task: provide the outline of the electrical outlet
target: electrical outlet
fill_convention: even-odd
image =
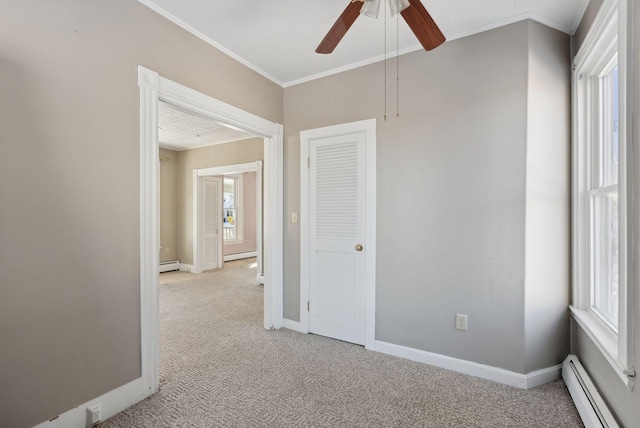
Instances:
[[[90,427],[101,421],[101,402],[99,402],[94,404],[87,407],[87,427]]]
[[[170,252],[170,248],[166,247],[168,248],[165,248],[165,254],[169,254]]]
[[[455,328],[459,330],[467,331],[467,321],[468,319],[466,314],[456,314]]]

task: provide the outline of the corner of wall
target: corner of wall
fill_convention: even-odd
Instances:
[[[570,187],[569,179],[570,115],[570,77],[569,36],[534,22],[530,22],[528,36],[528,62],[525,225],[525,282],[524,286],[525,330],[525,354],[527,371],[561,363],[569,351],[569,322],[567,310],[569,302],[569,258],[570,216],[569,209]]]

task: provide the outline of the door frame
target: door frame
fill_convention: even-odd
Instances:
[[[281,329],[283,321],[283,126],[267,120],[160,76],[157,72],[138,65],[138,81],[140,101],[140,295],[141,315],[141,375],[144,397],[158,391],[159,381],[159,269],[159,185],[158,102],[162,100],[177,106],[264,137],[264,200],[264,324],[265,329]]]
[[[256,247],[257,281],[260,282],[261,274],[263,274],[262,235],[262,161],[256,161],[247,163],[215,167],[202,168],[193,170],[193,212],[194,216],[193,221],[194,226],[193,231],[193,273],[201,273],[203,268],[200,241],[201,216],[199,216],[200,212],[200,201],[201,193],[199,191],[203,177],[236,174],[247,172],[256,172]],[[220,240],[219,250],[222,258],[222,240]]]
[[[366,245],[365,304],[365,348],[371,350],[375,349],[375,317],[376,269],[376,118],[303,131],[300,134],[301,157],[300,176],[301,180],[300,193],[300,330],[305,333],[309,333],[309,313],[308,309],[310,281],[309,277],[310,237],[309,213],[310,207],[309,188],[310,184],[309,161],[311,140],[361,132],[365,132],[365,227]]]

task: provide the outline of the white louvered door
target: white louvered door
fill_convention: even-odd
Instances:
[[[202,220],[203,240],[202,249],[204,270],[215,269],[221,267],[221,236],[219,232],[221,228],[222,196],[222,179],[217,177],[203,177],[202,186]]]
[[[365,207],[365,132],[310,140],[309,203],[309,230],[310,234],[309,249],[309,330],[314,333],[358,344],[365,344],[365,276],[366,272]]]

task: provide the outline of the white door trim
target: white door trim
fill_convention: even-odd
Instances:
[[[204,252],[204,239],[200,239],[200,233],[204,234],[205,227],[204,222],[204,208],[201,204],[204,190],[203,180],[206,176],[220,183],[217,191],[221,192],[217,195],[218,203],[217,205],[220,209],[216,220],[218,233],[216,247],[216,268],[221,268],[223,265],[223,247],[222,242],[223,238],[222,211],[222,193],[224,189],[223,178],[219,177],[213,177],[213,174],[199,177],[194,169],[193,191],[194,189],[193,200],[193,238],[194,242],[193,249],[193,264],[192,273],[202,273],[205,269]]]
[[[259,279],[263,272],[262,235],[262,161],[256,161],[247,163],[215,167],[202,168],[193,170],[193,199],[194,203],[193,208],[194,217],[193,222],[194,226],[193,235],[193,264],[192,273],[202,273],[202,264],[201,249],[199,243],[200,238],[199,234],[200,220],[198,216],[199,210],[199,199],[200,195],[199,188],[201,181],[201,177],[216,175],[223,175],[238,174],[246,172],[256,172],[256,250],[257,276]]]
[[[157,392],[159,382],[158,365],[159,296],[158,292],[159,274],[159,222],[158,103],[160,99],[172,104],[265,137],[264,152],[265,171],[264,178],[264,250],[264,328],[282,328],[283,310],[282,296],[283,290],[283,129],[281,124],[274,123],[162,77],[157,72],[138,66],[138,84],[140,92],[140,282],[141,304],[141,374],[143,390],[140,399]]]
[[[365,348],[372,350],[375,348],[375,290],[376,280],[375,276],[376,268],[376,119],[360,121],[304,131],[300,132],[301,158],[300,217],[300,244],[301,260],[300,268],[301,272],[300,283],[300,331],[309,333],[309,313],[307,309],[307,303],[309,299],[309,264],[310,242],[309,235],[310,231],[309,218],[309,185],[310,181],[308,161],[310,152],[310,140],[360,132],[365,132],[366,137],[365,152],[366,175],[365,188],[366,211],[365,228],[367,246],[366,257],[365,302]]]

